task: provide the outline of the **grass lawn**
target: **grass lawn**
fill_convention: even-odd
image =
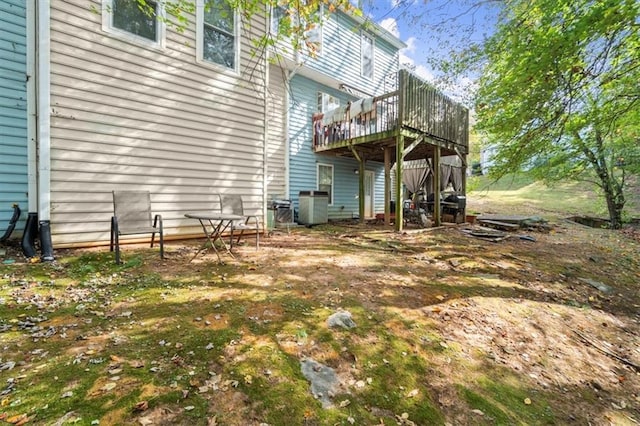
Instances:
[[[272,233],[256,252],[250,239],[221,264],[213,253],[198,253],[202,241],[169,241],[166,260],[160,261],[157,249],[132,245],[123,250],[124,265],[115,265],[108,249],[56,250],[54,263],[28,263],[21,259],[17,247],[9,247],[0,268],[0,424],[68,425],[431,425],[634,424],[640,420],[640,352],[639,299],[640,243],[629,233],[584,227],[560,218],[574,214],[597,214],[584,192],[568,186],[559,192],[521,181],[516,187],[470,192],[470,207],[488,213],[534,213],[550,218],[550,232],[523,230],[498,243],[471,237],[456,226],[396,233],[374,224],[343,223]],[[328,390],[312,386],[309,374],[330,371],[336,380]],[[328,322],[332,314],[350,312],[354,328],[331,327]],[[560,204],[565,195],[578,193],[578,202]],[[518,238],[524,232],[536,241]]]
[[[502,212],[511,211],[524,214],[536,213],[554,217],[565,217],[574,215],[607,218],[608,214],[604,198],[592,187],[584,183],[572,182],[562,183],[549,187],[540,182],[532,181],[529,177],[522,175],[514,175],[503,178],[497,182],[485,176],[472,177],[468,179],[468,200],[471,209],[486,213],[498,210]],[[640,185],[636,185],[637,179],[630,179],[630,187],[627,193],[627,201],[625,215],[627,219],[634,217],[640,219]]]

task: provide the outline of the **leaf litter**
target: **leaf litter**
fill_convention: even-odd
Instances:
[[[276,363],[257,363],[262,370],[251,369],[252,352],[266,347],[300,360],[314,358],[335,372],[335,383],[321,390],[303,389],[311,398],[324,395],[331,405],[336,398],[337,414],[328,414],[317,408],[301,416],[374,424],[372,412],[399,424],[424,424],[422,406],[433,405],[449,423],[462,424],[478,418],[489,419],[497,414],[462,397],[458,387],[471,390],[494,405],[505,406],[494,398],[502,392],[516,394],[524,414],[504,414],[528,423],[527,410],[547,410],[561,423],[568,419],[614,420],[635,417],[640,391],[637,375],[616,359],[588,345],[569,330],[576,329],[619,357],[638,363],[637,292],[630,277],[637,277],[639,265],[633,261],[617,276],[616,242],[601,231],[599,245],[588,246],[597,261],[582,262],[585,244],[594,238],[567,227],[537,237],[536,246],[514,239],[484,246],[452,228],[423,234],[385,234],[390,246],[404,248],[393,252],[368,247],[372,240],[365,235],[360,245],[357,236],[368,229],[353,229],[344,248],[331,238],[331,229],[271,236],[258,253],[240,248],[240,257],[211,278],[199,278],[205,283],[188,289],[172,278],[196,273],[186,259],[177,256],[162,264],[152,259],[143,269],[167,278],[150,285],[130,271],[94,274],[76,282],[63,282],[64,268],[55,270],[56,281],[5,275],[0,296],[7,313],[0,318],[0,343],[8,348],[0,362],[0,373],[6,380],[5,395],[25,392],[27,380],[45,380],[35,369],[37,361],[68,364],[95,382],[90,395],[100,398],[117,391],[114,400],[159,379],[158,392],[129,404],[121,421],[155,425],[163,416],[177,420],[191,412],[220,424],[257,424],[278,412],[277,406],[256,409],[260,402],[250,395],[262,387],[299,381]],[[280,304],[306,323],[304,340],[291,333],[295,345],[290,347],[283,338],[257,344],[259,333],[282,332],[286,326],[282,313],[267,323],[243,308],[238,295],[259,306],[264,297],[282,297]],[[410,373],[397,395],[407,403],[379,407],[375,393],[395,391],[380,386],[380,369],[385,367],[406,375],[406,366],[427,361],[431,372],[428,384]],[[192,309],[173,308],[177,316],[165,316],[145,342],[143,328],[152,322],[154,310],[143,306],[138,295],[155,285],[162,289],[163,302],[182,300]],[[232,287],[252,284],[242,280],[258,273],[271,276],[270,292],[235,292]],[[331,329],[325,322],[331,313],[346,310],[359,327]],[[13,410],[4,417],[19,421],[46,421],[52,408],[37,412],[34,407],[26,413]],[[503,375],[517,377],[523,388],[499,391]],[[79,388],[61,389],[57,397],[77,401],[85,395]],[[581,277],[612,287],[608,294],[581,284]],[[54,343],[73,356],[46,361]],[[385,335],[403,349],[374,351]],[[285,267],[292,252],[296,261],[305,265],[305,273]],[[126,379],[127,369],[143,371],[142,380]],[[334,352],[322,340],[332,341],[347,350]],[[291,295],[311,302],[310,306],[286,300]],[[226,319],[223,326],[212,327],[213,315]],[[580,397],[586,392],[594,396],[596,404]],[[635,243],[625,241],[625,251]]]

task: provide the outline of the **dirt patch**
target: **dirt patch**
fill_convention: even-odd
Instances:
[[[72,362],[77,359],[85,374],[93,374],[84,402],[108,400],[111,408],[100,421],[114,424],[124,419],[143,424],[379,424],[470,424],[629,424],[640,420],[640,318],[639,313],[640,243],[625,232],[584,226],[559,219],[548,232],[519,230],[498,241],[487,241],[463,232],[464,224],[396,233],[377,225],[342,224],[275,232],[262,240],[258,252],[249,241],[219,263],[214,253],[197,253],[202,241],[169,242],[164,262],[149,247],[124,247],[123,257],[139,266],[114,270],[113,262],[78,261],[67,269],[91,271],[86,276],[51,296],[48,282],[21,281],[18,273],[7,274],[2,303],[11,310],[44,304],[50,324],[58,329],[77,321],[79,331],[48,339]],[[312,397],[298,365],[307,356],[334,369],[340,382],[330,411]],[[46,341],[32,342],[40,324],[27,324],[21,315],[6,316],[6,359],[18,359],[26,344],[33,344],[30,357],[44,352]],[[328,327],[327,317],[341,310],[349,310],[357,327],[348,330]],[[121,380],[112,380],[116,372],[89,363],[101,357],[122,364]],[[103,329],[82,328],[85,315],[92,315]],[[83,251],[58,251],[59,259],[82,256]],[[133,405],[146,401],[149,407],[137,411]],[[56,269],[57,279],[64,279],[65,268]],[[73,311],[55,312],[72,302]],[[69,379],[73,386],[56,394],[82,387]],[[13,343],[25,332],[23,346]],[[32,388],[22,387],[23,396]]]
[[[412,349],[416,355],[430,358],[432,375],[428,381],[433,397],[453,424],[501,422],[474,407],[452,383],[485,395],[489,400],[496,387],[487,381],[487,374],[503,378],[505,382],[516,381],[523,394],[520,404],[547,404],[554,409],[553,423],[601,424],[639,417],[640,380],[633,365],[640,365],[640,338],[637,283],[640,273],[637,255],[638,245],[622,232],[588,228],[569,222],[554,223],[550,233],[535,233],[535,242],[514,237],[497,243],[486,242],[466,235],[457,227],[394,234],[357,226],[331,233],[311,232],[275,235],[263,241],[262,251],[249,255],[258,267],[269,269],[273,277],[284,276],[292,290],[330,308],[338,308],[354,300],[360,301],[372,315],[393,312],[425,333]],[[417,333],[405,324],[393,320],[384,328],[410,342]],[[616,289],[607,294],[582,282],[581,278],[602,281]],[[492,400],[508,417],[513,409],[504,401]],[[435,357],[431,350],[434,346],[442,348],[443,354]],[[300,270],[292,276],[291,266]],[[250,254],[242,248],[242,256]]]

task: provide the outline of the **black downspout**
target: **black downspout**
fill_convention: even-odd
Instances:
[[[53,251],[52,246],[50,225],[50,221],[46,220],[46,221],[39,221],[40,229],[40,237],[42,257],[42,261],[46,261],[49,262],[54,261]]]
[[[36,238],[38,234],[38,224],[37,213],[30,212],[28,215],[22,239],[22,249],[25,257],[30,258],[36,256],[36,251],[34,246]]]

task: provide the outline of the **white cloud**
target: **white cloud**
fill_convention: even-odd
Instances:
[[[400,35],[397,22],[395,18],[390,17],[385,19],[379,23],[380,26],[388,31],[395,36],[399,38]]]
[[[416,64],[416,60],[412,57],[416,53],[418,40],[414,37],[409,37],[404,43],[408,46],[399,52],[400,65],[413,69],[414,73],[420,77],[432,83],[435,79],[434,74],[425,66]],[[384,28],[395,36],[400,38],[400,34],[397,22],[395,19],[390,17],[385,19],[378,24]]]
[[[416,49],[416,41],[417,41],[415,37],[411,37],[405,41],[405,43],[407,46],[403,51],[414,53]]]

